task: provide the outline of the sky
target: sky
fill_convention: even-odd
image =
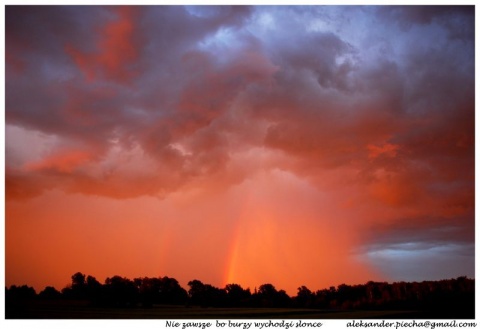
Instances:
[[[268,282],[294,296],[302,284],[313,291],[341,284],[362,284],[368,281],[422,281],[474,276],[475,77],[474,72],[474,6],[6,6],[5,19],[5,284],[31,285],[39,292],[49,285],[61,289],[70,283],[70,276],[79,271],[103,281],[108,277],[174,277],[184,288],[193,278],[220,287],[233,282],[252,289]]]

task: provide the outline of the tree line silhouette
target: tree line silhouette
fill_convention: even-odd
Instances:
[[[6,310],[25,301],[38,300],[63,301],[74,300],[88,301],[89,305],[99,307],[142,307],[149,308],[156,304],[161,304],[210,307],[297,308],[314,308],[336,310],[418,310],[434,312],[439,314],[446,313],[469,317],[474,316],[475,293],[475,281],[466,277],[436,281],[410,282],[397,282],[391,283],[370,281],[365,284],[353,285],[343,284],[314,292],[304,286],[299,287],[296,296],[290,296],[283,290],[278,290],[271,284],[262,284],[252,292],[249,287],[245,289],[238,284],[227,284],[223,289],[195,280],[188,282],[188,291],[181,287],[177,280],[166,276],[155,278],[144,277],[131,280],[120,276],[108,277],[103,284],[92,276],[78,272],[71,276],[71,283],[60,291],[50,285],[38,294],[33,288],[25,285],[6,287]]]

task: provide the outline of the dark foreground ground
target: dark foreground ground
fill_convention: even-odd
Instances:
[[[116,308],[92,307],[80,302],[36,302],[11,306],[6,308],[6,319],[473,319],[475,314],[455,314],[428,312],[397,310],[334,311],[330,310],[312,309],[258,308],[209,308],[162,305],[156,305],[150,308]]]

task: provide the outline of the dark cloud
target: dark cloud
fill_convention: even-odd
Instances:
[[[378,7],[377,14],[383,19],[396,22],[402,29],[409,29],[417,25],[426,25],[436,23],[443,26],[448,29],[450,38],[457,39],[472,40],[474,33],[473,25],[474,17],[474,11],[472,6],[464,5],[459,6],[445,5],[440,6],[388,6]]]
[[[398,218],[390,222],[378,223],[376,225],[368,227],[365,234],[369,234],[370,247],[374,250],[385,249],[389,247],[406,248],[415,244],[424,245],[427,247],[446,245],[446,241],[457,244],[470,244],[474,243],[474,224],[471,219],[474,210],[471,208],[459,216],[455,216],[431,217],[427,216]]]
[[[238,147],[262,147],[291,156],[295,161],[276,165],[308,177],[320,176],[323,170],[352,169],[352,182],[364,185],[380,202],[399,207],[418,202],[420,196],[430,193],[443,198],[443,189],[455,186],[454,191],[471,186],[473,171],[473,108],[474,104],[473,39],[463,32],[470,21],[457,23],[459,17],[472,17],[471,7],[314,7],[213,7],[182,7],[176,6],[118,7],[8,6],[6,13],[6,49],[7,55],[6,124],[46,133],[64,140],[67,145],[46,154],[51,161],[65,161],[71,151],[90,154],[86,161],[78,163],[68,177],[60,172],[54,182],[68,182],[68,190],[121,197],[175,190],[192,180],[227,170]],[[140,184],[125,195],[111,192],[121,186],[120,164],[114,165],[111,159],[116,147],[140,162],[149,162],[150,170],[140,175],[132,173],[129,179],[145,180],[151,174],[151,184]],[[33,166],[25,164],[21,179],[47,180],[58,166]],[[389,52],[372,52],[363,45],[378,43]],[[456,30],[465,37],[451,41],[451,32]],[[12,150],[7,157],[7,165],[16,154]],[[99,176],[111,177],[95,183]],[[399,39],[388,39],[395,32]],[[168,173],[175,179],[161,178]],[[411,26],[418,28],[413,36]],[[382,29],[371,28],[381,23]]]

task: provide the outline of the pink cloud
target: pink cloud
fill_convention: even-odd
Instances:
[[[25,169],[28,171],[51,171],[49,170],[57,171],[61,173],[71,173],[92,159],[92,154],[84,151],[68,151],[56,154],[47,157],[37,162],[25,164]]]
[[[135,35],[135,22],[138,10],[135,7],[124,6],[120,7],[113,7],[110,11],[116,18],[106,23],[101,29],[96,51],[91,53],[82,51],[78,49],[73,45],[68,42],[65,46],[65,52],[72,57],[78,67],[84,74],[88,81],[92,81],[103,76],[107,79],[112,79],[116,81],[125,83],[131,80],[137,73],[135,67],[135,62],[138,58],[138,41]]]

